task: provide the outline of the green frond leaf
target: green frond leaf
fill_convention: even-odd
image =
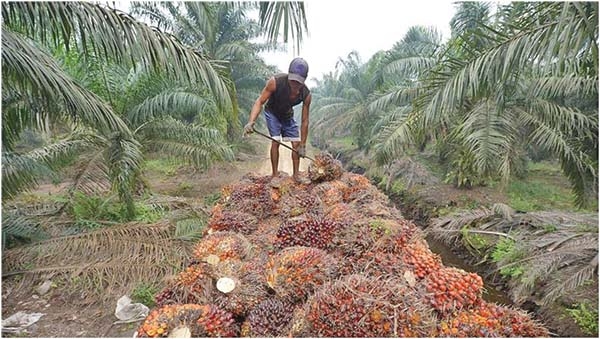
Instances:
[[[121,119],[115,115],[109,106],[96,95],[78,85],[58,66],[51,56],[45,53],[17,33],[9,31],[3,27],[2,34],[2,55],[3,77],[4,82],[33,96],[39,96],[45,99],[45,104],[51,107],[54,100],[58,100],[67,111],[76,119],[80,119],[89,126],[103,130],[111,130],[128,131],[127,127]],[[40,114],[51,114],[46,112]]]

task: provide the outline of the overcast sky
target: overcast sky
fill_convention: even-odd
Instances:
[[[448,39],[450,35],[449,22],[455,12],[453,2],[449,0],[414,0],[404,1],[364,0],[360,1],[326,0],[307,0],[305,5],[309,34],[304,40],[299,53],[294,54],[293,48],[289,47],[287,52],[276,53],[272,52],[261,54],[267,63],[277,66],[282,71],[286,72],[290,61],[296,56],[302,56],[309,64],[309,79],[315,77],[321,79],[323,74],[333,71],[336,63],[340,57],[345,58],[353,50],[358,51],[362,61],[366,62],[375,53],[380,50],[388,50],[405,35],[409,27],[419,25],[436,27],[442,34],[444,40]],[[308,81],[309,88],[314,85],[314,81]]]

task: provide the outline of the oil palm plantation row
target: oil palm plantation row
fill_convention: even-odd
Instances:
[[[428,144],[437,150],[440,160],[448,167],[447,178],[458,187],[476,185],[500,176],[504,183],[524,171],[526,158],[540,158],[540,153],[558,159],[565,175],[569,178],[579,206],[584,206],[597,195],[598,149],[598,47],[598,5],[594,3],[513,3],[494,8],[484,3],[459,3],[456,14],[451,21],[452,35],[444,44],[434,29],[414,27],[384,56],[377,54],[366,63],[338,68],[330,80],[325,79],[315,91],[317,109],[314,114],[330,125],[337,119],[361,119],[363,128],[370,127],[368,141],[360,134],[355,136],[358,145],[373,152],[380,165],[390,163],[411,148],[423,149]],[[352,106],[343,114],[331,115],[330,111],[343,100]],[[359,95],[355,90],[356,77],[373,86]],[[342,85],[332,86],[338,80]]]
[[[239,102],[248,106],[246,90],[257,83],[252,78],[270,70],[257,56],[261,46],[249,44],[248,39],[263,34],[273,47],[279,34],[279,26],[283,21],[285,41],[293,40],[298,44],[307,27],[302,3],[270,3],[233,5],[225,3],[186,3],[180,6],[172,3],[162,6],[173,15],[167,20],[157,20],[158,27],[152,27],[126,13],[98,4],[83,2],[10,2],[2,4],[2,112],[3,116],[2,137],[2,191],[4,200],[13,198],[20,192],[36,185],[42,175],[53,172],[68,159],[76,158],[80,164],[72,189],[94,189],[77,179],[88,177],[105,177],[126,207],[126,214],[131,218],[135,213],[133,197],[140,185],[140,168],[146,151],[159,151],[182,158],[199,167],[206,167],[215,162],[233,158],[231,143],[240,130],[238,118]],[[18,148],[23,131],[42,131],[48,138],[42,147],[23,151]],[[134,4],[138,16],[152,12],[156,4]],[[258,6],[261,21],[257,24],[246,18],[246,12]],[[251,71],[243,71],[251,63]]]

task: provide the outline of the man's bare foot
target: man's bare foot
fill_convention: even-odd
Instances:
[[[306,176],[299,173],[296,174],[292,176],[295,182],[299,184],[303,184],[307,185],[311,183],[311,180],[307,177]]]

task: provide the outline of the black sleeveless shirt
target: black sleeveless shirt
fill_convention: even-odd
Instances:
[[[274,76],[276,84],[276,89],[269,99],[266,104],[265,110],[275,115],[281,120],[290,120],[293,116],[293,111],[292,107],[297,105],[301,102],[303,102],[310,92],[306,85],[303,85],[298,98],[292,103],[289,98],[290,94],[290,88],[288,82],[288,73],[281,73]]]

